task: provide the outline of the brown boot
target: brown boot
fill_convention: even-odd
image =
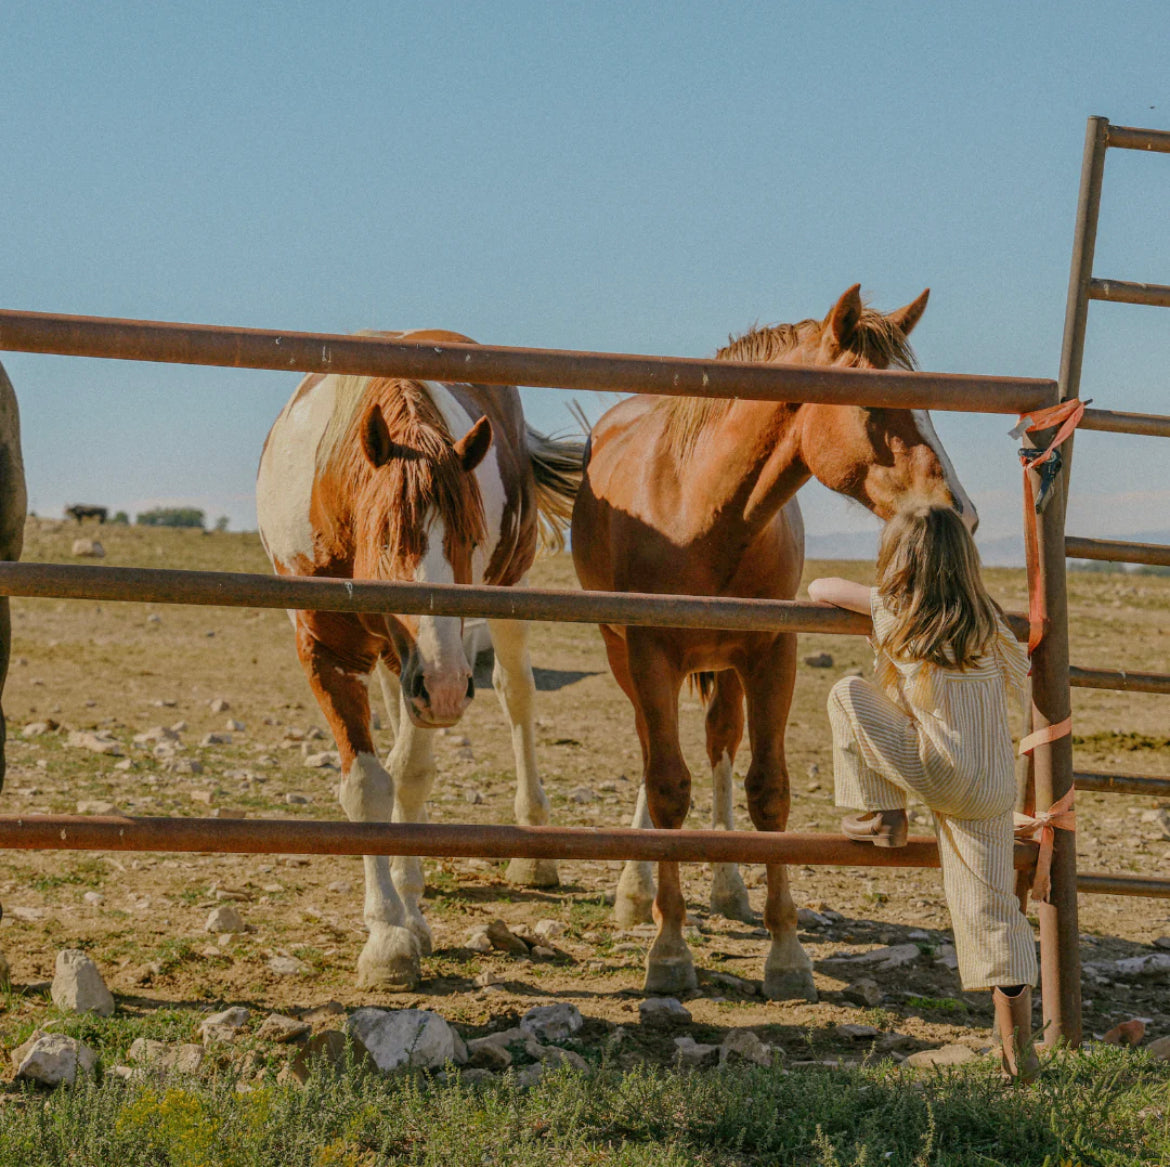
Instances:
[[[844,817],[841,821],[841,830],[850,840],[871,843],[878,847],[897,848],[905,846],[908,838],[908,818],[905,810],[885,810],[881,811],[864,811],[854,815]]]
[[[1033,1082],[1039,1076],[1040,1064],[1032,1040],[1031,1024],[1032,994],[1030,986],[1022,986],[1012,995],[997,987],[993,991],[993,998],[997,1029],[1001,1038],[1003,1068],[1008,1077],[1025,1084]]]

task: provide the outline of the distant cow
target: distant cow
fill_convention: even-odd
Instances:
[[[108,517],[108,507],[75,504],[65,508],[64,513],[67,518],[72,516],[80,525],[86,518],[96,518],[100,524],[105,523]]]

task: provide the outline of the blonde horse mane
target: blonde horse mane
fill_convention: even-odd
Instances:
[[[855,355],[857,364],[883,368],[916,369],[917,362],[907,337],[899,326],[881,312],[864,305],[859,323],[854,330],[848,350]],[[735,402],[731,398],[687,398],[667,398],[655,406],[665,414],[665,437],[672,451],[680,458],[692,452],[705,431],[724,417]],[[730,337],[727,345],[716,351],[716,360],[764,363],[776,361],[795,348],[812,330],[821,328],[823,321],[807,319],[797,323],[755,327],[738,337]]]

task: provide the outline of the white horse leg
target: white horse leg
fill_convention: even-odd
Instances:
[[[375,667],[375,671],[378,677],[387,717],[387,727],[396,743],[399,736],[399,717],[401,694],[401,689],[398,676],[380,659]]]
[[[653,865],[650,861],[630,861],[625,864],[616,890],[615,901],[615,921],[624,927],[653,922],[652,908],[656,892]],[[637,802],[630,826],[636,829],[654,829],[648,810],[646,791],[644,784],[639,787]]]
[[[711,910],[727,918],[750,923],[755,923],[755,915],[751,908],[747,890],[736,863],[731,862],[712,863],[712,884],[710,900]],[[713,796],[712,829],[734,830],[734,779],[732,759],[725,750],[712,769]]]
[[[414,987],[420,976],[419,945],[406,923],[404,906],[395,889],[387,856],[364,856],[365,890],[364,917],[369,930],[369,937],[358,959],[358,987],[365,989]],[[340,802],[350,821],[391,821],[394,800],[392,779],[373,754],[360,753],[343,774],[340,786]]]
[[[495,654],[493,684],[504,712],[510,723],[517,777],[515,812],[517,822],[522,825],[547,825],[549,818],[550,804],[541,784],[535,758],[534,723],[535,687],[527,645],[528,634],[526,624],[518,621],[491,620],[489,628]],[[528,886],[545,887],[558,885],[559,879],[555,859],[513,858],[508,865],[506,878],[511,882]]]
[[[433,748],[434,731],[414,726],[403,704],[398,716],[398,735],[388,758],[388,767],[393,780],[394,797],[392,818],[394,822],[422,823],[427,821],[426,803],[435,775]],[[392,863],[393,883],[403,903],[406,925],[414,936],[422,953],[428,956],[432,950],[432,935],[419,905],[426,888],[422,863],[418,856],[394,856]]]

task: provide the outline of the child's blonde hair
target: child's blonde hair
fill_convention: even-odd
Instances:
[[[954,508],[937,505],[917,505],[900,511],[887,523],[882,536],[877,562],[877,587],[899,623],[896,632],[882,645],[895,659],[922,659],[944,668],[963,669],[977,662],[996,636],[996,607],[981,579],[979,555],[971,535]]]

